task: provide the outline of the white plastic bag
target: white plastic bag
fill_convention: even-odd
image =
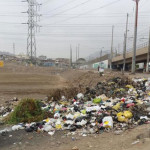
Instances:
[[[113,120],[111,116],[107,116],[109,117],[104,117],[102,121],[103,121],[103,127],[108,128],[113,128]]]

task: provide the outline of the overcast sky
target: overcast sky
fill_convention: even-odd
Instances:
[[[114,50],[116,49],[122,52],[123,38],[125,30],[125,26],[127,13],[129,13],[129,22],[128,43],[127,47],[130,48],[133,44],[133,39],[135,8],[135,2],[132,0],[36,0],[43,5],[38,13],[42,14],[41,20],[38,24],[42,26],[41,31],[36,33],[37,45],[37,55],[45,55],[51,58],[64,57],[66,58],[69,57],[70,43],[73,49],[74,59],[75,57],[76,46],[80,43],[80,57],[88,57],[89,55],[98,51],[104,46],[104,51],[110,50],[111,44],[111,35],[112,25],[114,25]],[[27,32],[27,25],[21,23],[27,23],[28,18],[26,13],[20,13],[28,11],[28,6],[26,2],[20,2],[23,0],[0,0],[0,51],[4,51],[13,52],[13,43],[15,43],[16,49],[16,54],[22,53],[26,54]],[[147,42],[148,35],[150,23],[150,0],[141,0],[139,4],[139,15],[138,40],[138,44],[142,43]]]

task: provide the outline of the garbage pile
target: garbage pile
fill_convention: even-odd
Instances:
[[[150,79],[134,79],[131,81],[125,77],[125,79],[116,77],[106,82],[99,82],[96,87],[91,89],[87,86],[85,94],[79,93],[73,98],[69,100],[62,96],[61,101],[52,101],[48,103],[43,101],[42,110],[53,114],[53,116],[44,120],[40,122],[26,123],[21,123],[12,127],[11,130],[15,130],[24,129],[28,132],[34,132],[32,131],[41,132],[48,132],[49,135],[54,135],[55,131],[60,130],[68,130],[70,134],[70,132],[77,133],[83,136],[87,136],[89,134],[108,132],[112,130],[115,134],[119,134],[124,131],[135,127],[139,125],[146,124],[150,123]]]
[[[3,116],[4,117],[8,115],[12,110],[15,105],[17,105],[18,100],[19,101],[15,96],[14,98],[10,100],[5,102],[6,105],[4,106],[0,106],[0,116]]]

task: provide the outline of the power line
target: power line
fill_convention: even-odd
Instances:
[[[82,5],[83,5],[89,2],[90,1],[92,0],[88,0],[86,1],[81,3],[70,8],[62,11],[60,12],[47,17],[47,18],[52,17],[54,17],[58,15],[66,12],[70,10],[72,10],[81,6]]]
[[[121,0],[116,0],[112,2],[107,4],[94,9],[90,10],[86,12],[73,17],[71,17],[67,19],[57,22],[55,24],[63,22],[74,19],[75,18],[79,17],[88,13],[96,11],[103,8],[107,7],[116,3],[120,1]]]
[[[11,25],[13,24],[20,25],[23,23],[13,22],[0,22],[0,24],[4,24]]]
[[[121,17],[121,18],[125,16],[123,15],[114,16],[112,15],[107,16],[105,15],[101,16],[95,15],[88,15],[90,16],[87,15],[85,16],[80,16],[80,18],[87,18],[100,17],[105,17],[106,19],[106,17],[110,18],[117,17]],[[54,17],[62,18],[63,16],[63,18],[68,17],[74,17],[77,15],[58,15]],[[142,15],[138,16],[143,18],[144,17],[150,17],[150,15]],[[44,15],[47,17],[51,17],[51,15]],[[132,15],[131,17],[133,17]],[[44,17],[44,16],[43,15],[43,17]]]
[[[67,24],[55,25],[47,24],[43,24],[44,27],[105,27],[103,28],[108,27],[112,27],[112,25],[108,24]],[[19,22],[0,22],[0,24],[9,24],[7,25],[11,24],[9,25],[13,24],[20,25],[23,23]],[[115,26],[120,27],[124,27],[125,23],[117,23],[119,24],[114,24]],[[143,24],[139,24],[139,26],[144,26],[147,24],[145,23],[141,23]],[[131,26],[135,23],[129,23],[130,27]],[[145,31],[145,32],[147,31],[142,29],[140,32],[137,33],[141,33],[141,31]],[[148,27],[144,28],[146,29],[147,28],[148,30]]]
[[[41,4],[44,5],[45,5],[50,2],[50,0],[46,0],[46,1]]]
[[[52,10],[51,10],[45,13],[47,13],[52,12],[59,9],[64,7],[68,5],[73,2],[77,1],[79,0],[73,0],[71,1],[70,1],[66,3],[64,3],[64,4],[57,7]]]
[[[7,17],[5,16],[12,17],[22,17],[20,18],[24,17],[28,17],[26,16],[22,16],[10,15],[0,15],[0,17]]]
[[[112,27],[112,25],[108,24],[62,24],[58,25],[48,24],[43,24],[43,27]],[[117,23],[119,24],[115,23],[114,25],[118,27],[124,27],[125,23]],[[145,26],[146,23],[141,23],[143,24],[138,24],[141,26]],[[135,23],[129,23],[129,26],[131,26]]]
[[[84,34],[86,33],[74,33],[70,34],[58,33],[44,33],[46,34],[42,33],[44,34],[39,34],[36,36],[46,36],[50,35],[53,36],[58,36],[62,37],[60,36],[66,37],[64,36],[68,37],[73,36],[74,37],[83,36],[84,38],[84,36],[99,37],[111,37],[111,34],[107,33],[91,33],[93,34],[89,33]],[[22,35],[26,35],[26,33],[19,33],[13,32],[15,33],[5,32],[0,32],[1,36],[2,34],[7,35],[18,35],[18,36]],[[114,35],[114,36],[119,37],[124,37],[119,34],[118,35]]]

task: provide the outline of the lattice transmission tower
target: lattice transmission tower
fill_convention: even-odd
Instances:
[[[36,0],[27,0],[22,2],[27,2],[28,4],[28,12],[27,10],[28,16],[28,23],[27,21],[28,26],[28,30],[27,45],[27,56],[29,56],[29,59],[30,57],[32,63],[36,61],[36,50],[37,52],[36,45],[36,34],[38,27],[40,30],[40,25],[38,23],[40,20],[40,16],[42,15],[37,12],[40,10],[41,3],[40,5]]]

